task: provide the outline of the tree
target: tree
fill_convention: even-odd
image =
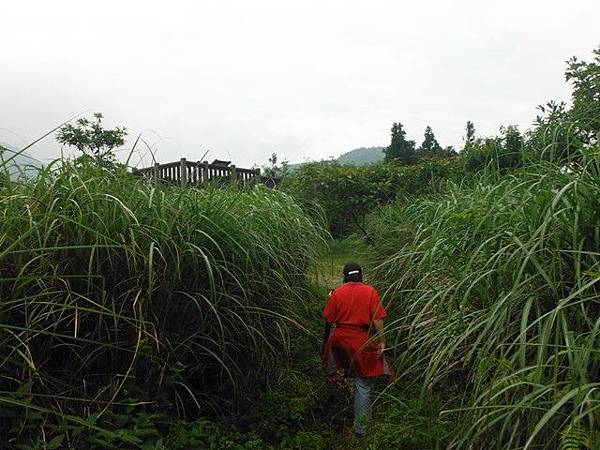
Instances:
[[[523,146],[523,138],[516,125],[510,125],[507,127],[501,127],[499,135],[491,138],[481,139],[476,139],[466,147],[465,157],[465,166],[468,171],[477,172],[486,169],[504,171],[518,167],[521,163],[521,157]]]
[[[415,141],[410,140],[406,140],[406,133],[403,129],[403,125],[400,123],[394,123],[391,130],[391,145],[384,149],[385,157],[385,162],[398,161],[406,165],[411,165],[417,163],[417,157],[415,149]]]
[[[289,170],[289,161],[285,160],[281,162],[281,166],[277,165],[278,157],[276,153],[272,153],[271,157],[268,160],[270,166],[263,167],[263,172],[265,176],[273,178],[283,178],[288,174]]]
[[[108,130],[103,128],[102,123],[103,115],[100,113],[94,113],[95,120],[91,121],[85,118],[77,119],[76,125],[68,124],[60,128],[57,135],[57,141],[63,144],[75,147],[83,154],[79,159],[90,160],[100,166],[107,167],[111,167],[115,165],[116,159],[113,151],[124,144],[124,139],[128,133],[125,127],[118,127]]]
[[[454,147],[450,145],[451,146],[446,146],[442,151],[442,157],[446,158],[450,157],[454,157],[458,156],[458,152],[454,149]]]
[[[600,137],[600,48],[593,50],[594,58],[592,62],[579,61],[575,56],[567,62],[568,66],[565,74],[566,80],[571,82],[574,88],[572,95],[572,107],[570,111],[570,119],[575,125],[575,132],[582,143],[588,145],[596,143]]]
[[[572,103],[570,109],[565,102],[550,101],[537,107],[542,112],[536,117],[534,128],[528,133],[526,145],[532,155],[536,155],[544,159],[575,163],[580,160],[582,155],[581,150],[598,143],[600,136],[600,47],[593,51],[594,58],[592,62],[579,61],[575,56],[567,61],[566,80],[573,84]]]
[[[469,121],[467,121],[466,128],[466,136],[465,138],[466,144],[472,144],[475,140],[475,128],[473,122]]]
[[[501,133],[503,137],[505,154],[509,157],[520,154],[523,144],[523,138],[519,130],[517,125],[510,125],[505,128],[501,128]]]
[[[423,142],[417,151],[418,159],[426,157],[432,158],[435,157],[442,157],[443,150],[442,148],[436,139],[434,134],[430,126],[427,126],[424,133],[424,140]]]
[[[534,121],[534,127],[528,132],[526,145],[531,155],[536,155],[546,160],[556,160],[561,161],[576,154],[582,143],[573,132],[574,127],[570,122],[570,113],[565,102],[548,101],[545,105],[538,105],[539,113]]]

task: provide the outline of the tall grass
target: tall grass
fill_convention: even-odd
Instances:
[[[371,221],[369,230],[374,239],[380,262],[374,273],[391,305],[393,319],[388,328],[401,370],[422,382],[423,389],[453,386],[461,395],[457,397],[458,408],[443,413],[464,425],[454,437],[452,448],[525,449],[588,448],[594,439],[598,441],[600,409],[600,154],[596,148],[575,169],[540,163],[491,181],[484,177],[472,186],[454,186],[446,193],[408,205],[392,206]]]
[[[222,410],[236,405],[262,385],[288,355],[290,330],[300,328],[294,313],[303,301],[304,272],[322,244],[324,232],[306,216],[289,196],[259,186],[250,190],[226,189],[185,189],[157,186],[123,173],[66,164],[47,167],[35,180],[13,181],[4,176],[0,184],[0,409],[11,414],[16,436],[44,432],[40,424],[54,416],[91,426],[110,408],[133,401],[156,403],[181,415],[209,409]],[[37,424],[29,423],[33,412],[44,417]]]

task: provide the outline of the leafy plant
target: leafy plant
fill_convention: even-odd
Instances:
[[[381,163],[364,166],[344,166],[330,163],[326,164],[316,163],[304,165],[292,176],[287,179],[283,188],[302,203],[308,211],[323,211],[333,236],[343,236],[352,231],[359,231],[364,217],[381,206],[392,202],[397,198],[408,198],[440,192],[447,182],[464,178],[464,171],[462,163],[458,158],[425,160],[418,165],[408,166]]]
[[[474,172],[479,172],[485,169],[493,171],[503,171],[516,168],[521,164],[521,157],[524,143],[524,139],[516,126],[500,127],[500,135],[495,137],[470,141],[465,147],[464,153],[465,165],[467,171]]]
[[[263,175],[272,178],[282,178],[286,177],[289,173],[289,162],[286,160],[282,161],[280,166],[278,163],[278,157],[276,153],[272,153],[271,157],[268,160],[270,166],[263,167]]]
[[[67,124],[60,128],[57,134],[57,139],[60,143],[77,148],[82,154],[83,160],[90,160],[99,166],[108,167],[112,167],[116,162],[114,153],[114,149],[123,145],[127,132],[126,128],[122,127],[117,127],[113,129],[105,130],[102,124],[103,115],[95,112],[93,121],[85,118],[81,118],[77,120],[75,125]]]

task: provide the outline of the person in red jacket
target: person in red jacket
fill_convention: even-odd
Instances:
[[[383,321],[387,313],[375,288],[362,282],[362,268],[357,263],[349,262],[343,267],[344,284],[331,292],[323,313],[326,323],[326,333],[323,351],[323,361],[331,380],[334,381],[338,370],[343,370],[346,376],[353,376],[355,380],[354,419],[354,429],[357,435],[365,435],[371,410],[370,394],[372,377],[387,376],[394,378],[395,374],[384,356],[385,345]],[[376,334],[371,334],[373,327]]]

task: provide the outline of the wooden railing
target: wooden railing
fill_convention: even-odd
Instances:
[[[254,169],[249,169],[239,168],[234,165],[227,166],[207,163],[209,161],[199,162],[188,161],[183,157],[180,161],[164,164],[160,164],[156,163],[154,166],[140,169],[134,169],[132,174],[167,183],[179,184],[180,186],[235,183],[240,184],[262,183],[274,188],[281,180],[262,176],[260,168]]]

